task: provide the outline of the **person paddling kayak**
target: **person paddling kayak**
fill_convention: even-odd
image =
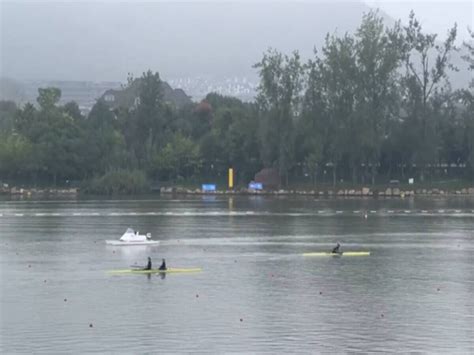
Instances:
[[[167,270],[165,259],[162,259],[162,263],[160,267],[159,266],[159,270]]]
[[[340,250],[340,244],[338,241],[336,246],[336,248],[335,246],[332,250],[332,253],[336,254],[340,254],[341,253]]]
[[[148,261],[147,266],[142,270],[151,270],[152,268],[152,262],[150,257],[148,257]]]

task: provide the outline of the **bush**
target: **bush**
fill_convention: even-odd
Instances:
[[[142,171],[138,170],[124,170],[122,169],[110,171],[99,177],[96,177],[84,183],[81,190],[89,194],[109,195],[120,194],[136,194],[149,191],[150,187],[146,174]]]

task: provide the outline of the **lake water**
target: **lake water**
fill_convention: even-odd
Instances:
[[[280,198],[260,197],[201,197],[176,199],[40,201],[0,201],[0,353],[185,353],[189,352],[212,353],[246,352],[259,353],[312,353],[383,352],[474,353],[474,199],[468,198],[374,200],[370,199],[346,199]],[[110,275],[107,271],[145,263],[149,255],[156,266],[165,257],[169,267],[202,267],[202,272],[193,274],[143,275]],[[128,226],[161,241],[159,246],[114,247],[105,245],[105,239],[118,239]],[[302,257],[305,252],[330,250],[338,240],[344,250],[370,251],[372,255],[363,257]]]

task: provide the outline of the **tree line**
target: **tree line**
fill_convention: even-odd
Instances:
[[[376,11],[363,15],[361,24],[354,34],[328,34],[321,51],[314,51],[313,57],[304,63],[297,51],[287,55],[270,48],[255,66],[260,79],[256,100],[250,103],[211,93],[200,103],[177,108],[164,100],[159,73],[148,71],[139,79],[129,79],[128,85],[139,84],[135,105],[111,110],[106,102],[99,99],[85,118],[74,101],[59,106],[61,92],[55,88],[40,88],[36,105],[28,103],[19,108],[12,102],[0,102],[0,179],[30,183],[63,184],[68,181],[87,181],[92,192],[135,192],[145,188],[148,181],[165,181],[182,182],[224,179],[228,168],[232,166],[237,173],[237,182],[245,184],[263,167],[276,168],[284,186],[307,178],[314,183],[348,181],[355,184],[377,183],[395,178],[416,177],[421,180],[447,174],[472,180],[474,176],[474,79],[467,88],[453,90],[448,79],[450,71],[457,70],[450,59],[458,49],[455,45],[457,29],[454,25],[443,42],[438,42],[435,35],[425,33],[412,11],[405,27],[398,22],[388,27]],[[470,71],[474,69],[474,48],[472,43],[464,43],[465,59]]]

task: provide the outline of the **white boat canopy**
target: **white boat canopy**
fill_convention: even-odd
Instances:
[[[135,242],[146,241],[150,239],[151,239],[151,234],[147,232],[147,235],[139,235],[139,231],[135,232],[132,228],[127,228],[126,232],[121,236],[120,241],[129,242]]]

